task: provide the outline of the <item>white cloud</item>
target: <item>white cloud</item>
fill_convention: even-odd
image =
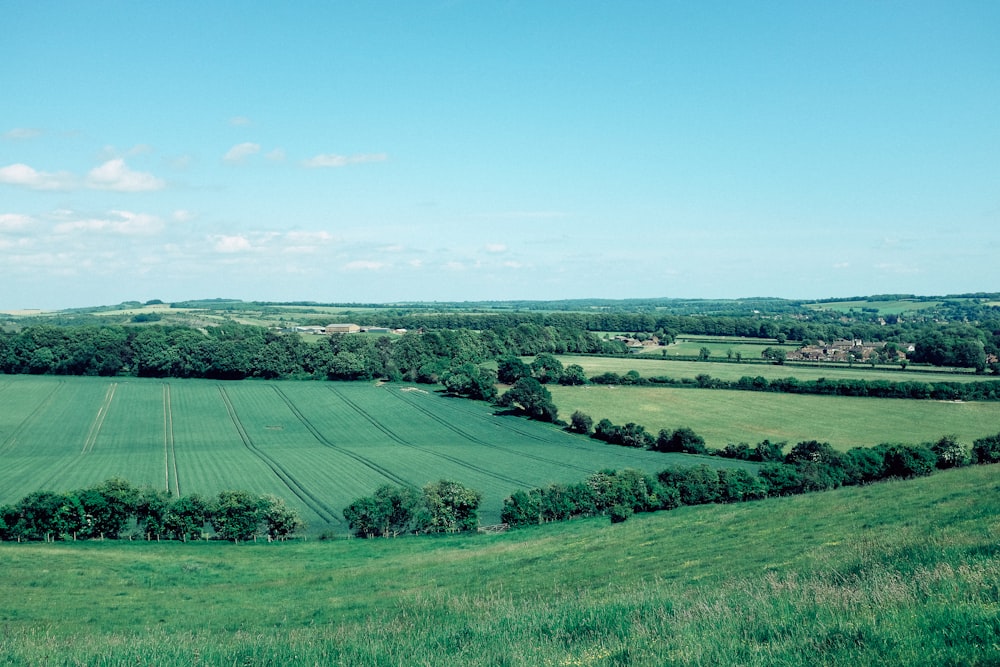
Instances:
[[[75,180],[72,175],[67,172],[50,173],[38,171],[28,165],[17,163],[0,168],[0,183],[15,185],[37,190],[67,190],[74,188]]]
[[[239,127],[243,127],[252,125],[252,121],[248,118],[243,116],[235,116],[229,119],[229,124],[233,126]]]
[[[249,142],[245,142],[233,146],[223,157],[224,161],[237,163],[243,161],[250,156],[259,152],[261,148],[259,144]]]
[[[384,153],[378,153],[374,154],[359,154],[348,156],[333,154],[321,154],[306,160],[301,163],[308,168],[337,168],[355,164],[378,162],[386,161],[389,157]]]
[[[375,271],[385,268],[386,264],[382,262],[363,260],[356,260],[347,263],[343,267],[344,270],[353,271],[360,271],[364,270]]]
[[[87,181],[87,186],[93,189],[126,192],[150,191],[163,189],[165,185],[164,181],[148,173],[132,171],[121,158],[110,160],[88,172]]]
[[[16,232],[24,230],[33,225],[33,219],[27,215],[17,214],[0,214],[0,233],[5,232]]]
[[[182,223],[192,221],[196,216],[194,213],[188,210],[182,209],[178,209],[173,212],[171,216],[174,221]]]
[[[516,269],[520,269],[524,267],[523,263],[516,261],[505,261],[502,265],[506,268]]]
[[[90,218],[71,220],[57,224],[54,229],[57,234],[68,235],[78,232],[107,233],[113,233],[133,236],[154,234],[163,229],[163,223],[159,218],[152,215],[127,211],[115,210],[108,213],[110,217],[102,218]]]
[[[485,245],[485,250],[490,253],[502,253],[506,252],[508,248],[505,244],[495,243]]]
[[[282,162],[286,159],[286,155],[285,150],[279,147],[267,153],[265,156],[268,160],[275,162]]]
[[[16,141],[33,139],[42,135],[42,131],[40,129],[32,128],[13,128],[2,135],[3,139]]]
[[[214,248],[217,252],[224,253],[237,253],[252,250],[252,245],[248,238],[242,235],[219,235],[210,237],[214,242]]]

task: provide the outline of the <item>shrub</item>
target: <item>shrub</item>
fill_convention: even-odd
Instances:
[[[572,414],[570,424],[570,430],[577,433],[588,434],[593,426],[593,421],[590,416],[578,410]]]
[[[666,429],[661,430],[652,448],[662,452],[680,452],[694,454],[706,454],[707,450],[704,439],[688,427],[681,427],[671,432]]]
[[[937,461],[937,457],[929,448],[918,445],[900,445],[892,445],[885,453],[885,467],[886,475],[890,477],[909,478],[929,475],[934,471]]]
[[[974,441],[973,446],[973,456],[976,462],[980,464],[996,463],[1000,461],[1000,432],[997,435],[981,438]]]
[[[620,523],[626,521],[634,513],[630,507],[621,505],[615,505],[609,509],[609,516],[612,523]]]
[[[970,463],[971,456],[969,450],[958,442],[954,436],[944,436],[935,443],[931,444],[928,448],[937,456],[936,467],[940,469],[945,469],[965,466]]]

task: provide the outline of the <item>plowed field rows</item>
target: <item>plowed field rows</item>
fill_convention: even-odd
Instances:
[[[79,488],[116,476],[183,495],[193,493],[212,495],[227,488],[279,495],[297,507],[313,530],[344,529],[341,510],[353,500],[387,483],[419,486],[443,478],[457,480],[484,493],[480,516],[484,523],[498,522],[503,499],[513,491],[551,483],[578,481],[597,469],[633,467],[655,472],[684,457],[615,447],[563,432],[555,427],[497,414],[486,404],[444,397],[418,388],[395,384],[288,382],[266,383],[13,376],[0,378],[0,503],[10,503],[39,488],[59,491]]]

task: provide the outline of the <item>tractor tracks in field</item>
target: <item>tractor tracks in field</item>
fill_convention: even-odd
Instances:
[[[512,425],[505,423],[502,428],[534,440],[566,449],[589,453],[593,451],[590,448],[576,444],[555,442],[544,438]],[[646,462],[647,458],[637,452],[640,451],[646,451],[627,447],[618,447],[621,451],[616,452],[617,457],[632,459],[641,462]],[[474,410],[462,407],[456,402],[464,399],[455,399],[456,404],[449,405],[451,410],[458,412],[462,412],[481,420],[485,419],[482,414]],[[595,469],[589,469],[591,473]],[[404,398],[404,400],[414,400],[408,399]]]
[[[296,417],[318,442],[352,459],[396,483],[405,486],[413,487],[413,485],[389,470],[373,461],[350,450],[339,446],[330,440],[298,409],[287,395],[277,385],[271,385],[273,389]]]
[[[102,404],[99,408],[89,430],[80,455],[85,455],[92,452],[117,390],[118,382],[112,382],[108,387]]]
[[[60,380],[46,396],[39,403],[18,425],[3,442],[0,442],[0,452],[4,452],[13,449],[19,436],[39,414],[43,412],[52,402],[57,392],[65,385],[65,381]]]
[[[343,523],[342,517],[322,500],[313,494],[293,477],[280,463],[267,453],[257,447],[243,425],[224,387],[218,386],[222,400],[236,429],[246,448],[263,462],[285,485],[295,496],[320,517],[329,523]]]
[[[580,471],[590,474],[594,472],[593,468],[551,459],[538,455],[518,451],[483,440],[471,434],[422,406],[414,399],[397,392],[389,392],[394,396],[429,418],[466,439],[481,446],[513,455],[519,458],[529,459],[552,465]],[[511,429],[519,434],[545,443],[545,440],[526,432]]]
[[[504,482],[510,483],[527,488],[532,488],[532,484],[519,479],[498,473],[487,468],[475,465],[464,460],[411,443],[386,426],[356,403],[345,396],[335,387],[327,386],[327,389],[334,393],[341,400],[353,409],[377,429],[383,433],[395,442],[401,445],[453,463],[457,465]]]
[[[175,497],[181,497],[175,447],[170,384],[163,383],[163,414],[164,436],[164,451],[165,491],[173,493]],[[173,485],[171,490],[171,480]]]

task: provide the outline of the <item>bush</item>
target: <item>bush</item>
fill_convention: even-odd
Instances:
[[[892,445],[885,453],[885,467],[886,475],[890,477],[909,478],[930,475],[934,470],[937,463],[937,457],[929,448],[918,445],[900,445]]]
[[[1000,462],[1000,432],[997,435],[981,438],[974,441],[973,448],[973,456],[976,463],[983,464],[995,463]]]
[[[632,509],[629,507],[621,505],[615,505],[609,509],[609,516],[612,523],[620,523],[625,521],[630,518],[633,513]]]
[[[671,432],[665,428],[661,430],[652,448],[662,452],[679,452],[693,454],[706,454],[707,450],[704,439],[688,427],[681,427]]]
[[[971,458],[969,450],[958,442],[954,436],[944,436],[935,443],[931,444],[929,448],[937,457],[936,467],[940,469],[945,469],[969,465]]]
[[[570,430],[577,433],[584,434],[588,434],[593,426],[593,421],[590,416],[578,410],[572,414],[570,424]]]

